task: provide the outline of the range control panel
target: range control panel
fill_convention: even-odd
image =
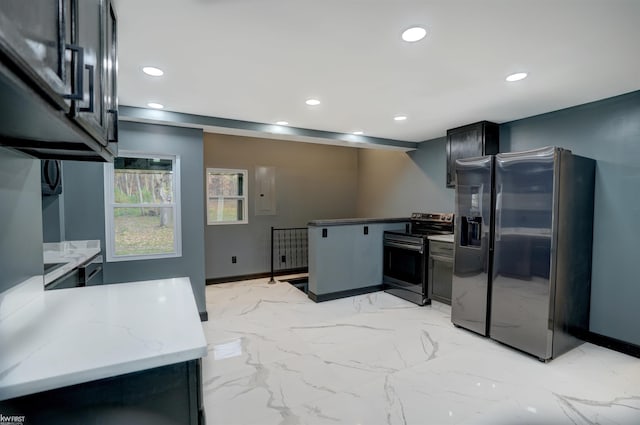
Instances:
[[[453,222],[454,214],[452,213],[424,213],[414,212],[411,216],[411,220],[424,221],[432,221],[449,222]]]

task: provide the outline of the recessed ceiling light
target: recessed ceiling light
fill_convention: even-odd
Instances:
[[[397,115],[399,116],[395,116],[394,119],[396,121],[403,121],[407,119],[407,116],[401,115]]]
[[[146,105],[149,107],[155,109],[163,109],[164,107],[164,105],[158,103],[152,102],[150,102]]]
[[[278,125],[285,126],[289,124],[287,121],[277,121],[276,124]]]
[[[161,69],[154,67],[147,66],[142,68],[143,72],[148,75],[157,77],[160,76],[161,76],[165,73]]]
[[[423,39],[426,35],[426,30],[422,27],[415,26],[417,27],[412,27],[405,30],[402,34],[402,39],[407,42],[416,42]]]
[[[358,135],[362,135],[363,133],[363,131],[355,131],[351,134]]]
[[[312,98],[311,99],[307,99],[305,103],[310,106],[316,106],[320,104],[321,103],[318,99]]]
[[[520,73],[515,73],[510,75],[506,77],[506,81],[511,82],[519,81],[524,79],[529,75],[525,72],[518,72]]]

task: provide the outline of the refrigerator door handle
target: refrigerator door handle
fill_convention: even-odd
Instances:
[[[501,238],[501,222],[502,200],[502,193],[501,188],[496,188],[496,204],[494,214],[494,237],[495,241],[499,241]]]

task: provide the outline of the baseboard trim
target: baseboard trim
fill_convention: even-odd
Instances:
[[[268,277],[271,275],[268,271],[264,273],[258,273],[241,275],[220,277],[216,278],[212,278],[206,279],[206,285],[211,285],[215,284],[231,282],[256,279]]]
[[[377,285],[353,289],[322,294],[316,294],[310,291],[308,293],[308,297],[316,303],[321,302],[359,295],[375,292],[383,290],[383,285]]]
[[[640,358],[640,346],[632,343],[614,338],[589,331],[580,331],[577,336],[585,341],[616,351],[638,358]]]
[[[206,311],[202,312],[199,312],[199,314],[201,322],[209,321],[208,320],[208,312]]]
[[[264,272],[251,274],[229,276],[214,278],[209,278],[205,280],[206,285],[211,285],[215,284],[255,279],[266,278],[271,276],[271,272]],[[274,272],[274,276],[279,276],[291,274],[304,273],[308,272],[308,268],[298,268],[294,269],[281,270]]]

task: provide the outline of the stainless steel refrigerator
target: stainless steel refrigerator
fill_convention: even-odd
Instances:
[[[569,151],[554,146],[530,151],[499,154],[495,156],[457,160],[457,170],[454,276],[452,286],[452,322],[545,360],[558,356],[581,343],[574,335],[588,329],[589,318],[595,161],[574,155]]]

